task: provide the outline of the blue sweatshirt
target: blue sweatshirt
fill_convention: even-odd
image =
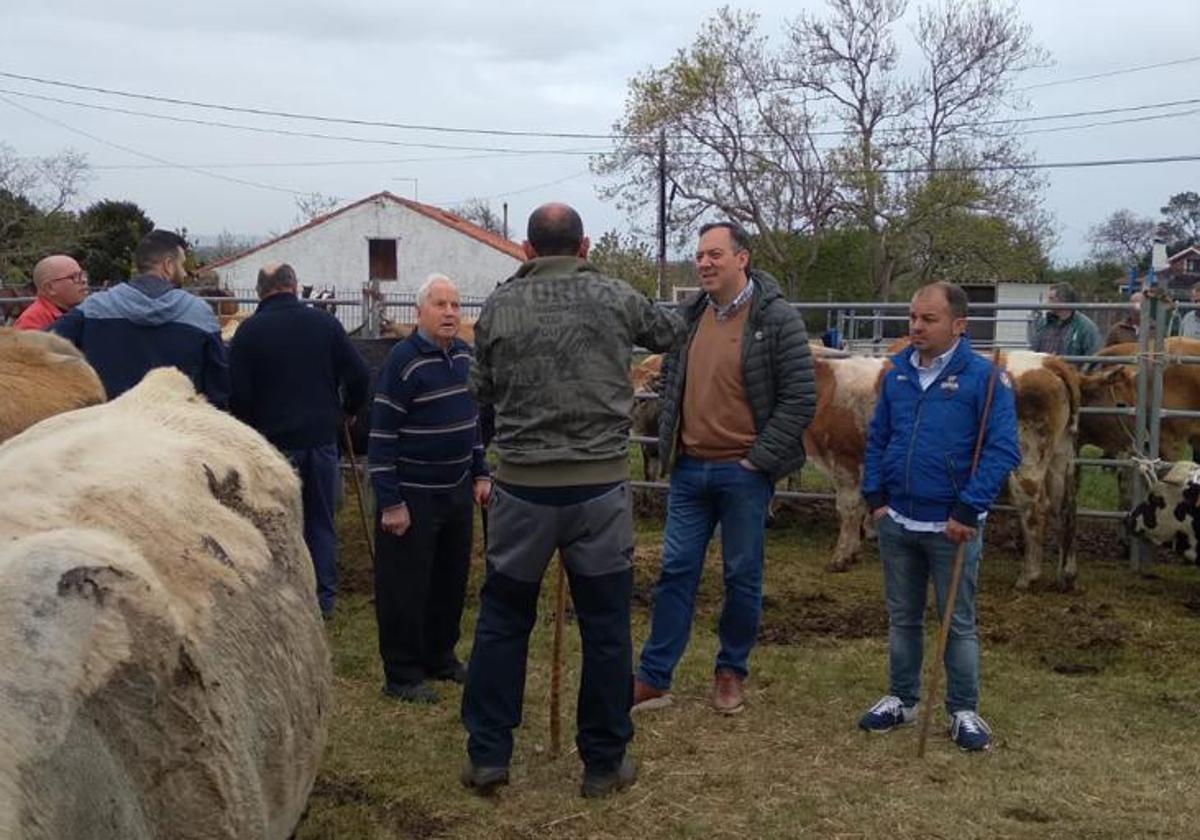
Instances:
[[[943,370],[929,387],[923,391],[908,348],[891,358],[894,366],[885,376],[868,435],[861,492],[872,510],[887,505],[906,518],[924,522],[955,520],[972,528],[995,500],[1010,473],[1020,462],[1014,393],[1009,378],[1002,371],[997,380],[977,472],[970,473],[992,367],[990,362],[974,353],[965,335]]]
[[[340,322],[331,315],[301,303],[294,294],[280,293],[263,298],[253,315],[240,325],[230,345],[230,369],[232,380],[231,413],[264,435],[274,445],[283,450],[306,449],[335,444],[343,414],[354,415],[363,407],[367,397],[369,374],[366,364],[350,342]]]
[[[139,383],[145,374],[155,367],[174,366],[190,378],[197,391],[219,408],[227,407],[230,387],[225,348],[221,340],[218,321],[207,303],[158,276],[147,275],[134,278],[111,289],[90,295],[48,328],[68,340],[81,350],[100,378],[110,400]]]
[[[368,449],[369,470],[380,510],[403,503],[408,492],[441,493],[457,487],[467,476],[488,477],[481,438],[478,411],[466,385],[471,362],[470,346],[456,338],[446,351],[417,332],[393,347],[377,380]]]

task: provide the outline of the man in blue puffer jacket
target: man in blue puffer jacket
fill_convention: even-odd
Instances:
[[[950,735],[963,750],[984,750],[990,745],[990,730],[978,713],[979,653],[975,606],[984,517],[1011,472],[1020,462],[1014,395],[1008,376],[1002,370],[997,376],[978,466],[972,473],[973,455],[984,415],[992,364],[974,352],[966,335],[967,297],[959,286],[938,281],[918,289],[910,308],[910,347],[892,357],[894,367],[886,374],[868,434],[862,492],[877,522],[889,624],[889,692],[864,715],[858,725],[868,732],[883,732],[915,722],[920,691],[926,589],[932,576],[939,614],[943,612],[955,553],[965,543],[964,562],[945,657],[947,680],[946,708],[951,718]]]

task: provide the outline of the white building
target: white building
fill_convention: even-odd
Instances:
[[[259,271],[264,265],[287,262],[295,269],[301,284],[317,288],[332,287],[338,299],[360,300],[364,286],[374,279],[380,281],[380,290],[386,295],[412,295],[430,273],[444,273],[456,282],[464,299],[485,297],[502,281],[510,277],[525,259],[519,245],[441,209],[403,198],[382,191],[317,218],[304,225],[243,252],[206,265],[203,270],[215,272],[223,287],[241,292],[254,289]]]

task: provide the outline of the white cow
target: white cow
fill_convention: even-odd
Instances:
[[[303,541],[299,482],[286,461],[257,433],[197,398],[187,377],[170,368],[152,371],[140,385],[109,403],[49,418],[0,446],[0,781],[0,838],[99,840],[154,838],[288,838],[300,820],[326,740],[332,668],[315,597],[312,565]]]

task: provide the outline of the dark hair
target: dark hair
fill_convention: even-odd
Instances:
[[[572,208],[563,204],[547,204],[536,209],[529,217],[527,228],[527,239],[534,250],[540,256],[572,256],[577,253],[584,236],[583,223],[578,213]]]
[[[701,237],[711,230],[721,228],[727,230],[733,243],[735,250],[740,251],[750,252],[750,239],[748,233],[739,224],[729,221],[722,221],[703,225],[700,229],[699,234]]]
[[[1079,298],[1078,293],[1070,283],[1066,282],[1061,282],[1052,285],[1048,291],[1059,302],[1071,303],[1078,302]]]
[[[289,264],[284,263],[275,267],[273,271],[269,271],[265,268],[259,270],[256,287],[258,296],[262,298],[272,293],[295,287],[297,283],[297,277],[295,271]]]
[[[167,258],[175,256],[177,249],[182,249],[186,252],[188,245],[187,241],[181,236],[171,231],[158,229],[147,234],[139,241],[134,254],[135,266],[139,272],[145,272],[156,267]]]
[[[919,296],[935,289],[941,291],[948,304],[952,317],[956,319],[968,317],[968,298],[965,292],[959,285],[943,281],[934,281],[919,288],[914,296]]]

